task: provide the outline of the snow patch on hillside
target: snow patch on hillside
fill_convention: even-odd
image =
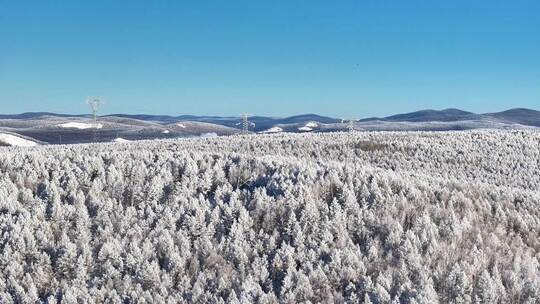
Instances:
[[[313,130],[311,127],[305,126],[303,127],[298,128],[299,131],[305,132],[309,132]]]
[[[38,145],[37,143],[17,136],[10,134],[0,133],[0,142],[4,143],[10,146],[29,147]]]
[[[114,142],[119,143],[123,143],[130,142],[132,141],[125,139],[121,138],[117,138],[113,140]]]
[[[283,129],[280,127],[274,126],[276,127],[273,127],[264,131],[259,132],[261,133],[276,133],[283,132]]]
[[[211,138],[218,137],[217,133],[211,132],[207,133],[204,133],[199,136],[202,138]]]
[[[309,122],[305,124],[305,127],[310,128],[317,128],[318,126],[319,125],[315,122]]]
[[[70,122],[68,123],[64,123],[59,125],[60,127],[65,128],[85,129],[89,129],[94,128],[100,129],[104,126],[101,124],[92,124],[76,122]]]
[[[187,127],[182,123],[178,123],[177,126],[178,126],[185,129]]]
[[[171,132],[169,130],[165,130],[161,132],[164,134],[168,134]]]

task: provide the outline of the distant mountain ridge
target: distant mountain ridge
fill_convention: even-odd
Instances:
[[[96,125],[90,115],[74,115],[45,112],[30,112],[20,114],[0,115],[0,146],[29,144],[26,139],[39,144],[68,144],[98,142],[119,142],[149,139],[168,139],[192,137],[206,138],[216,136],[226,136],[242,133],[243,122],[241,117],[181,115],[116,114],[100,116]],[[308,114],[284,117],[249,116],[249,132],[266,134],[273,133],[284,133],[334,132],[354,130],[365,131],[441,131],[487,129],[507,129],[514,130],[540,128],[540,111],[519,108],[493,113],[479,114],[451,108],[442,110],[424,110],[378,118],[369,118],[351,123],[340,119],[313,114]]]
[[[0,114],[0,119],[34,119],[43,117],[47,116],[60,117],[87,117],[91,116],[89,115],[84,114],[82,115],[60,114],[48,112],[23,112],[25,113],[15,114]]]
[[[361,120],[362,121],[380,120],[389,121],[404,121],[415,122],[438,121],[453,121],[470,119],[478,115],[471,112],[463,111],[458,109],[450,108],[451,109],[437,110],[430,110],[432,109],[418,111],[414,112],[394,115],[383,118],[372,118]]]
[[[131,114],[111,114],[100,116],[100,118],[120,118],[156,122],[162,124],[168,124],[181,121],[191,121],[208,123],[235,128],[241,128],[242,117],[222,116],[207,116],[185,115],[174,116],[170,115]],[[337,123],[341,120],[333,118],[314,114],[305,114],[282,118],[278,117],[254,116],[249,116],[249,122],[254,124],[256,131],[264,130],[272,127],[275,125],[281,125],[300,124],[312,121],[326,124]],[[45,117],[56,117],[67,118],[72,117],[76,118],[87,117],[91,115],[80,115],[58,114],[47,112],[28,112],[19,114],[0,115],[0,119],[37,119]]]
[[[516,108],[500,112],[492,113],[478,114],[457,109],[449,108],[450,109],[438,110],[432,110],[430,109],[395,115],[381,118],[374,117],[360,120],[362,122],[376,121],[397,122],[447,122],[471,120],[492,120],[497,122],[514,123],[530,126],[540,127],[540,111],[523,108]]]
[[[540,127],[540,111],[523,108],[515,108],[504,111],[492,113],[478,114],[453,108],[438,110],[428,109],[408,113],[398,114],[380,118],[378,117],[367,118],[359,120],[360,123],[377,122],[409,122],[413,123],[432,122],[486,121],[490,121],[501,123]],[[209,123],[239,129],[241,128],[241,117],[226,116],[168,115],[132,114],[112,114],[101,116],[101,118],[120,118],[159,123],[164,125],[182,121],[191,121]],[[342,120],[335,118],[313,114],[295,115],[297,116],[283,117],[252,116],[248,119],[254,127],[254,131],[263,131],[276,126],[300,126],[310,122],[314,122],[322,124],[339,124]],[[45,117],[78,118],[90,117],[87,115],[79,115],[59,114],[47,112],[28,112],[20,114],[0,115],[0,119],[36,119]]]
[[[519,123],[525,125],[540,127],[540,111],[533,110],[524,108],[516,108],[496,113],[484,114],[489,117],[493,117],[505,121],[511,121],[515,123]]]

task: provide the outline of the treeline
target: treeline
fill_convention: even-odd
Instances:
[[[299,302],[358,303],[537,303],[540,298],[540,132],[475,131],[435,133],[379,133],[246,136],[193,140],[44,147],[26,149],[0,148],[0,303],[295,303]]]

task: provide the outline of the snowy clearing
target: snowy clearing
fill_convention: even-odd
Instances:
[[[207,132],[209,133],[204,133],[199,136],[202,138],[211,138],[218,137],[218,134],[213,132]]]
[[[177,126],[178,126],[185,129],[186,128],[185,124],[181,123],[178,123]]]
[[[100,129],[104,126],[101,124],[93,124],[77,122],[67,122],[69,123],[64,123],[59,125],[60,127],[65,128],[84,129],[89,129],[93,128]]]
[[[13,146],[26,147],[36,146],[39,145],[35,142],[30,140],[25,139],[21,137],[10,134],[2,133],[0,133],[0,142],[5,144],[9,146]]]
[[[275,127],[270,128],[266,130],[259,132],[262,133],[278,133],[283,132],[283,129],[280,127],[275,126]]]
[[[117,138],[113,140],[114,142],[119,143],[125,143],[130,142],[132,141],[125,139],[121,138]]]
[[[309,132],[313,130],[311,127],[303,126],[305,127],[299,127],[298,130],[304,132]]]
[[[314,122],[309,122],[305,124],[305,127],[312,128],[317,128],[319,126],[318,123]]]

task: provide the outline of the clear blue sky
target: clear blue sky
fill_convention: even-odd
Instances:
[[[103,95],[106,99],[105,113],[193,114],[234,115],[244,112],[263,115],[283,116],[302,113],[316,113],[338,117],[357,117],[380,116],[428,108],[440,109],[452,107],[478,112],[490,112],[515,107],[540,108],[540,1],[453,0],[361,1],[288,0],[284,1],[95,1],[0,1],[0,113],[16,113],[28,111],[50,111],[64,113],[86,113],[84,101],[87,95]]]

